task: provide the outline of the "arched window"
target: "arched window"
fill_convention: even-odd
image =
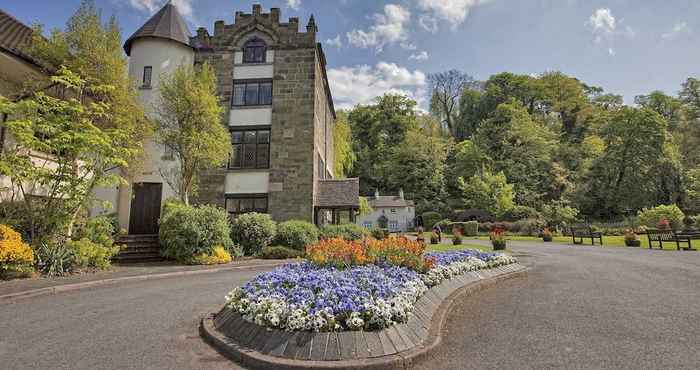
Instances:
[[[243,47],[243,63],[264,63],[266,60],[266,51],[267,47],[266,43],[262,40],[258,38],[253,38],[246,42]]]

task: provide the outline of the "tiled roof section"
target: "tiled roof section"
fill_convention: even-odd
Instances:
[[[31,41],[33,30],[4,11],[0,10],[0,47],[12,53],[25,58],[29,58],[26,49]]]
[[[151,37],[162,38],[172,40],[183,44],[189,46],[190,33],[185,22],[173,4],[169,2],[155,14],[138,30],[125,42],[124,49],[127,55],[130,55],[132,43],[135,39],[146,37]]]
[[[317,206],[324,207],[352,207],[359,208],[359,178],[349,178],[351,179],[325,180],[320,180],[317,198]]]
[[[405,200],[398,196],[377,196],[379,197],[371,196],[373,197],[368,197],[368,201],[371,207],[375,208],[388,207],[393,207],[397,208],[402,207],[414,206],[414,200]]]

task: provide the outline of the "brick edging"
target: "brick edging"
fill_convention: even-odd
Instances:
[[[265,263],[244,265],[238,265],[207,269],[191,270],[138,275],[96,280],[85,282],[52,286],[50,287],[40,288],[0,295],[0,305],[22,299],[35,297],[101,286],[114,285],[120,283],[151,280],[214,273],[227,271],[240,270],[262,267],[272,267],[291,262],[287,260],[269,263]]]
[[[442,337],[441,333],[451,309],[458,299],[465,295],[472,294],[495,285],[501,281],[526,275],[529,269],[519,264],[520,270],[507,272],[468,283],[456,289],[440,302],[439,306],[432,316],[431,324],[427,338],[423,343],[396,354],[373,358],[332,361],[310,361],[289,359],[267,355],[240,345],[217,330],[214,324],[214,313],[202,319],[200,326],[200,334],[204,340],[227,358],[245,366],[256,369],[282,369],[286,370],[307,369],[344,369],[348,368],[370,370],[384,370],[407,369],[412,368],[412,364],[422,361],[434,351],[442,342]]]

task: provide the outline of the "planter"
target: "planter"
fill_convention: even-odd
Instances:
[[[430,241],[430,243],[433,245],[439,244],[439,239],[437,238],[432,238],[431,236]]]
[[[506,250],[506,242],[504,241],[492,241],[493,250],[496,251]]]
[[[462,244],[462,240],[460,239],[453,239],[453,245],[460,245]]]
[[[544,242],[552,242],[553,238],[552,236],[543,236],[542,238]]]
[[[640,247],[641,245],[641,240],[625,240],[625,245],[628,247]]]

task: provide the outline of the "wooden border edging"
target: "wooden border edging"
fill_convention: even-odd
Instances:
[[[217,330],[214,323],[215,314],[211,314],[202,319],[200,326],[200,334],[202,338],[224,356],[242,365],[255,369],[281,369],[286,370],[309,369],[320,369],[324,370],[335,369],[392,370],[411,369],[413,365],[426,359],[442,343],[442,329],[446,322],[449,312],[458,299],[466,295],[470,295],[493,286],[504,280],[525,276],[530,269],[518,264],[486,270],[476,271],[480,276],[487,275],[480,279],[466,284],[453,290],[446,298],[442,300],[430,319],[430,326],[427,337],[422,343],[394,354],[378,357],[347,360],[327,361],[310,361],[271,356],[249,348],[238,343]],[[446,281],[438,287],[448,284],[454,279]]]

